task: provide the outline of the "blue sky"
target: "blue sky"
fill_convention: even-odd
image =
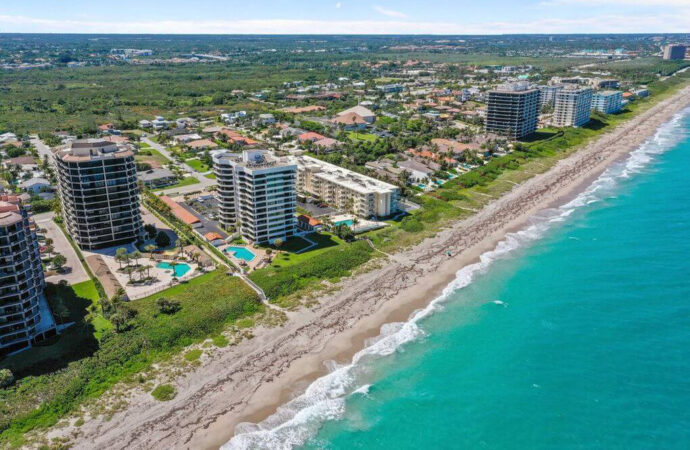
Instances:
[[[523,33],[690,32],[690,0],[371,0],[162,0],[120,0],[113,2],[90,0],[0,0],[0,32],[139,33],[231,33],[366,34],[398,33],[403,34],[482,34]]]

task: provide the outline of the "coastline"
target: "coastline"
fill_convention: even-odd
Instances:
[[[217,448],[232,437],[236,425],[241,422],[259,422],[307,386],[312,381],[328,372],[323,362],[329,360],[347,362],[372,338],[379,335],[382,324],[406,321],[414,311],[424,307],[455,279],[458,270],[477,261],[484,252],[491,250],[509,233],[523,228],[536,213],[567,202],[588,186],[612,164],[639,146],[664,123],[690,103],[690,87],[685,87],[617,128],[601,136],[559,162],[545,173],[534,176],[468,219],[456,223],[414,247],[393,256],[384,267],[341,282],[339,291],[324,297],[314,309],[290,313],[290,320],[283,328],[258,330],[256,337],[232,348],[220,350],[199,368],[177,380],[178,396],[169,403],[157,402],[144,392],[133,395],[126,410],[115,414],[110,420],[92,419],[78,429],[75,448],[105,447],[110,448]],[[450,247],[463,250],[451,258],[445,257],[444,250]]]

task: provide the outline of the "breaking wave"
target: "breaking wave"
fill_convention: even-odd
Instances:
[[[425,331],[419,326],[422,320],[443,308],[443,304],[454,292],[469,285],[477,275],[483,273],[497,260],[506,257],[517,249],[541,237],[556,224],[564,221],[578,209],[602,200],[612,195],[618,182],[644,170],[656,156],[666,151],[686,135],[688,131],[683,129],[681,120],[690,110],[686,109],[659,128],[657,132],[629,155],[625,161],[611,166],[582,193],[566,204],[558,208],[544,210],[523,229],[509,234],[492,250],[481,255],[479,262],[466,266],[457,272],[455,279],[426,307],[413,313],[407,322],[386,324],[382,326],[380,335],[367,343],[366,347],[354,355],[349,364],[337,364],[332,361],[328,362],[329,373],[315,380],[302,394],[278,408],[274,414],[258,424],[242,423],[237,426],[235,436],[223,446],[223,450],[268,448],[273,449],[289,449],[303,444],[317,433],[324,422],[343,418],[347,396],[354,394],[367,394],[371,386],[360,381],[367,372],[371,361],[382,358],[393,353],[406,343],[425,336]]]

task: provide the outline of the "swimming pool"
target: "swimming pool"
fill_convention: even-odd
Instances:
[[[177,263],[174,267],[175,276],[179,278],[185,275],[191,268],[188,264],[184,263]],[[172,270],[173,266],[167,262],[162,262],[156,265],[157,267],[165,270]]]
[[[244,260],[248,262],[252,261],[256,257],[248,248],[242,247],[230,246],[225,249],[225,252],[231,252],[235,258]]]
[[[353,227],[354,223],[354,220],[352,219],[346,219],[348,220],[343,220],[335,222],[334,223],[335,226],[341,225],[345,225],[349,227]]]

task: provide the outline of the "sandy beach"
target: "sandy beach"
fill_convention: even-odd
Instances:
[[[458,222],[412,248],[387,258],[381,268],[341,281],[339,291],[319,299],[318,306],[289,313],[289,320],[283,327],[257,330],[253,339],[242,341],[239,345],[214,351],[211,358],[176,381],[178,395],[170,402],[158,402],[144,391],[134,394],[125,410],[115,414],[108,420],[100,418],[89,420],[79,428],[63,428],[59,434],[68,435],[75,431],[74,448],[148,449],[153,448],[217,448],[233,437],[235,425],[242,422],[258,422],[275,412],[277,407],[301,392],[311,381],[328,372],[323,361],[349,362],[353,354],[363,348],[367,339],[377,336],[384,323],[404,321],[414,312],[436,297],[456,276],[457,270],[476,261],[481,254],[493,248],[509,232],[522,228],[539,211],[562,204],[584,189],[611,164],[634,150],[675,114],[690,104],[690,87],[686,87],[559,162],[545,173],[534,176],[468,219]],[[444,252],[451,247],[455,255],[449,258]]]

